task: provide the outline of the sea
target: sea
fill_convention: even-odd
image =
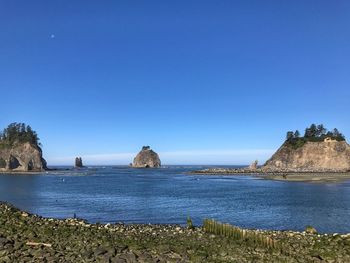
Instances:
[[[346,181],[334,183],[316,183],[273,181],[250,176],[235,175],[231,176],[195,175],[189,173],[194,170],[208,168],[208,166],[177,166],[173,165],[155,169],[135,169],[124,166],[94,166],[81,169],[74,169],[67,167],[54,167],[65,170],[56,170],[43,173],[24,175],[4,174],[0,175],[0,200],[8,202],[21,209],[44,217],[57,218],[61,219],[75,216],[86,220],[91,223],[160,224],[173,224],[186,225],[186,221],[189,216],[195,225],[201,225],[204,219],[208,218],[246,228],[278,230],[290,230],[303,231],[307,225],[315,227],[320,233],[350,233],[350,181]]]

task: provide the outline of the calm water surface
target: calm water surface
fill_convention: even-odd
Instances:
[[[350,181],[339,183],[324,183],[324,184],[268,181],[246,176],[205,176],[189,175],[185,172],[202,167],[180,167],[172,166],[159,169],[132,169],[125,167],[100,167],[90,168],[78,171],[58,171],[35,175],[0,175],[0,200],[9,202],[22,209],[47,217],[64,218],[76,215],[91,222],[112,223],[118,222],[133,223],[168,223],[185,224],[187,216],[191,217],[198,226],[204,218],[212,218],[243,227],[269,229],[283,229],[303,230],[306,225],[312,225],[321,232],[350,232]]]

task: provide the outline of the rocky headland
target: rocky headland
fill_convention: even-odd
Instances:
[[[42,156],[42,152],[39,141],[36,132],[32,130],[30,126],[27,126],[23,123],[12,123],[2,132],[0,134],[0,172],[34,172],[43,171],[47,169],[46,161]]]
[[[314,176],[315,181],[320,181],[323,179],[329,181],[346,179],[350,179],[350,146],[345,140],[344,136],[337,131],[326,133],[322,125],[319,132],[316,127],[315,134],[308,135],[308,131],[313,125],[306,129],[306,134],[303,138],[291,132],[287,132],[287,139],[282,145],[263,166],[258,166],[256,161],[246,168],[233,169],[221,168],[212,168],[191,172],[195,174],[215,174],[219,175],[232,174],[245,174],[262,176],[266,175],[265,178],[272,179],[280,179],[298,181],[310,181]]]
[[[0,262],[350,262],[350,234],[318,234],[312,227],[308,227],[305,232],[253,230],[234,228],[242,235],[238,237],[234,235],[229,235],[225,231],[227,225],[218,232],[211,228],[195,227],[183,227],[176,225],[136,225],[114,224],[90,224],[83,220],[77,219],[67,219],[63,220],[44,218],[19,210],[5,203],[0,203]],[[268,242],[260,242],[264,239]]]
[[[0,171],[5,172],[20,172],[39,171],[43,171],[48,168],[46,166],[46,162],[43,158],[41,148],[28,142],[24,143],[17,143],[10,147],[0,148]]]
[[[277,151],[265,164],[261,169],[269,172],[273,171],[294,172],[346,172],[350,171],[350,145],[345,141],[328,140],[326,139],[321,142],[306,142],[302,147],[294,148],[285,143]]]
[[[151,149],[150,146],[143,146],[142,149],[133,160],[132,167],[139,168],[158,168],[161,166],[161,162],[158,154]]]

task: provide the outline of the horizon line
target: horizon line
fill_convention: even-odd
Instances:
[[[265,162],[276,150],[274,149],[237,149],[235,150],[182,150],[176,151],[158,152],[162,163],[165,163],[169,165],[177,165],[181,164],[184,165],[240,165],[250,163],[257,160],[261,163]],[[90,154],[85,154],[81,153],[74,156],[64,156],[60,157],[54,156],[47,156],[48,165],[67,165],[74,164],[74,161],[77,156],[82,157],[84,165],[127,165],[131,163],[138,152],[124,152],[122,153],[112,153]]]

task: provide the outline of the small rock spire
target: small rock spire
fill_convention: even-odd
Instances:
[[[76,157],[75,160],[75,167],[79,168],[83,167],[83,165],[82,158],[80,157]]]

